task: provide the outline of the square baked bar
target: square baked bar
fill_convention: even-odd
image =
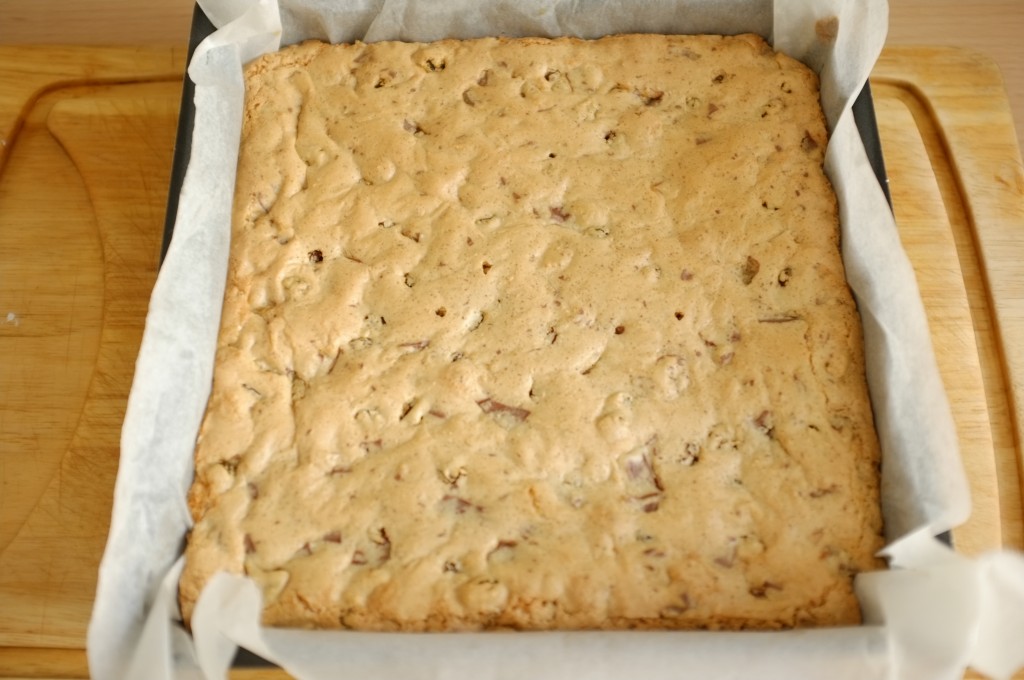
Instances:
[[[850,583],[857,572],[877,568],[881,537],[878,448],[864,376],[861,327],[840,259],[836,199],[822,168],[826,138],[815,73],[754,37],[626,35],[599,39],[516,39],[336,45],[309,42],[261,57],[248,66],[229,270],[213,387],[195,455],[196,477],[189,499],[194,519],[180,591],[186,621],[204,584],[218,570],[247,574],[262,587],[267,625],[378,630],[677,628],[741,629],[855,624],[861,615]]]

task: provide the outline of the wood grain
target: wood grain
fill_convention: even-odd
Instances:
[[[135,0],[80,0],[70,3],[65,0],[5,0],[0,6],[0,44],[69,44],[99,46],[118,46],[156,45],[171,46],[186,45],[194,0],[162,0],[158,2],[139,2]]]
[[[0,312],[0,355],[19,359],[0,362],[0,483],[3,489],[0,522],[0,645],[82,648],[111,508],[111,496],[119,452],[119,431],[158,256],[184,60],[170,52],[55,50],[33,51],[41,68],[23,69],[27,52],[0,49],[0,64],[16,64],[17,74],[0,78],[0,126],[18,132],[3,148],[0,182],[0,223],[16,226],[0,230],[0,294],[5,306]]]
[[[19,359],[0,363],[0,654],[0,677],[86,677],[84,637],[109,516],[120,425],[158,253],[184,58],[180,49],[0,48],[0,171],[0,223],[15,227],[0,229],[0,355]],[[873,77],[877,111],[901,236],[918,276],[944,381],[952,401],[964,462],[974,493],[974,515],[954,536],[959,548],[970,555],[1000,546],[1024,546],[1021,498],[1024,348],[1024,180],[1012,119],[997,68],[978,54],[952,49],[891,48],[883,56]],[[234,672],[231,677],[288,677],[279,671],[252,670]]]
[[[88,662],[84,649],[52,649],[0,647],[0,678],[7,680],[79,680],[89,678]],[[229,673],[230,680],[285,680],[294,677],[279,668],[233,668]]]
[[[890,21],[887,46],[892,47],[937,45],[962,48],[982,54],[995,64],[1006,84],[1006,96],[1015,122],[1018,140],[1018,152],[1024,154],[1024,57],[1024,50],[1020,46],[1021,35],[1024,35],[1024,3],[1019,0],[890,0]]]
[[[962,455],[972,468],[969,476],[973,505],[971,517],[964,526],[956,530],[954,539],[959,550],[972,554],[999,547],[1002,541],[998,499],[988,492],[996,485],[991,423],[986,405],[977,341],[973,332],[969,296],[959,260],[954,228],[963,226],[963,211],[941,210],[945,204],[943,190],[949,191],[946,166],[934,167],[912,112],[897,95],[880,87],[876,107],[890,171],[890,189],[894,195],[894,211],[899,224],[902,243],[913,265],[922,296],[930,302],[926,310],[941,374],[950,401],[958,406],[953,413],[958,432]],[[940,211],[943,219],[935,219]]]
[[[995,474],[1003,546],[1024,548],[1021,510],[1024,469],[1024,266],[1024,173],[999,72],[993,63],[976,53],[950,48],[891,48],[882,55],[874,74],[879,120],[901,234],[922,285],[924,297],[936,343],[953,342],[948,348],[936,348],[948,390],[981,380],[985,397],[973,409],[951,391],[965,459],[974,486]],[[961,290],[954,277],[943,278],[942,266],[957,272],[967,296],[971,326],[936,319]],[[935,248],[941,232],[949,232],[955,257],[944,263],[924,250]],[[995,508],[981,509],[982,489],[974,488],[975,514],[995,512]],[[977,355],[966,352],[971,328]],[[965,333],[958,341],[943,337],[956,332]],[[994,469],[982,469],[982,460],[994,462]],[[987,412],[988,433],[981,413],[982,403]],[[916,154],[908,145],[919,142]]]

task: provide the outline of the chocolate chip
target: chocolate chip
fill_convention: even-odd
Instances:
[[[653,106],[661,103],[665,94],[663,91],[654,89],[644,89],[644,90],[636,92],[645,106]]]
[[[810,132],[811,131],[805,131],[803,138],[801,142],[801,146],[804,151],[808,152],[818,148],[819,144],[818,142]]]
[[[521,421],[525,421],[531,413],[529,410],[501,403],[491,398],[487,398],[476,402],[484,413],[489,413],[508,414],[517,420]]]
[[[564,206],[554,206],[549,209],[551,216],[560,222],[564,222],[571,217],[571,214],[564,211]]]
[[[748,256],[741,268],[740,272],[742,281],[746,285],[750,284],[759,271],[760,267],[760,262],[751,256]]]

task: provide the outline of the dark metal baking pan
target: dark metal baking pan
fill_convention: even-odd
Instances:
[[[161,255],[161,261],[166,254],[172,235],[177,213],[179,196],[191,154],[192,132],[195,116],[194,99],[195,89],[190,79],[185,76],[174,152]],[[864,87],[854,103],[852,109],[857,127],[864,144],[869,162],[891,207],[892,203],[869,82]],[[216,29],[198,5],[194,9],[191,27],[188,55],[189,62],[198,44]],[[233,665],[240,667],[264,667],[274,665],[247,650],[239,648]],[[950,534],[946,532],[938,538],[951,545]]]
[[[160,260],[163,261],[170,243],[176,219],[180,194],[191,155],[192,135],[195,118],[195,108],[194,104],[195,86],[186,73],[184,77],[182,96],[174,149]],[[196,48],[205,38],[214,32],[215,27],[197,4],[193,12],[187,58],[186,63],[190,63]]]

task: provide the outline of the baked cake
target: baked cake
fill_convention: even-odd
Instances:
[[[380,630],[692,628],[731,629],[856,624],[861,616],[850,584],[855,573],[879,567],[874,554],[882,546],[878,486],[879,452],[864,377],[860,324],[839,254],[836,200],[821,165],[827,139],[813,72],[754,37],[624,35],[599,39],[516,39],[338,45],[309,42],[264,56],[249,64],[229,270],[213,387],[195,454],[196,476],[189,500],[194,519],[180,591],[186,622],[204,583],[218,570],[247,574],[263,588],[266,625]]]

